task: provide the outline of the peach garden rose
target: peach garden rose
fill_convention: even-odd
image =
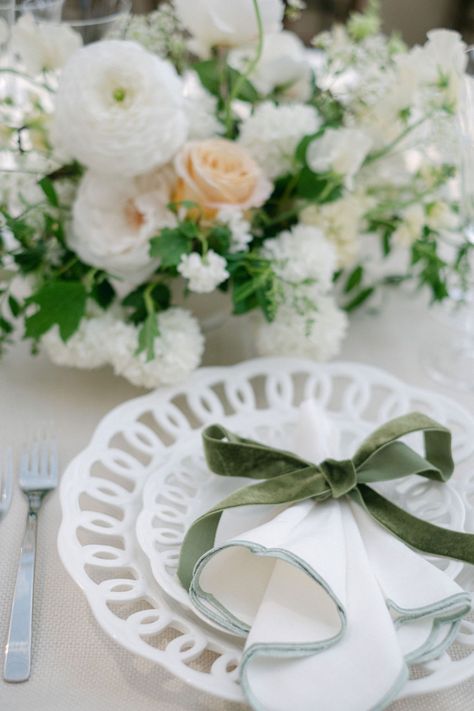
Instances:
[[[207,216],[212,217],[220,210],[227,208],[245,210],[261,206],[271,194],[273,187],[258,165],[244,148],[229,140],[218,138],[187,142],[175,158],[175,167],[178,179],[174,195],[175,202],[187,200],[197,203]]]

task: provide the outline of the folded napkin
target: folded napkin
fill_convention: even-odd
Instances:
[[[317,503],[312,499],[273,508],[257,506],[226,510],[221,517],[213,547],[200,557],[195,567],[189,590],[192,601],[199,611],[224,629],[246,638],[240,669],[242,688],[252,708],[264,711],[315,711],[366,711],[383,708],[395,698],[408,678],[410,665],[438,657],[452,641],[463,616],[471,609],[470,595],[446,575],[382,527],[358,504],[346,496]],[[312,401],[302,404],[294,444],[294,452],[308,461],[319,461],[340,455],[338,429]],[[253,517],[252,527],[245,529],[247,518],[241,514],[246,508]]]

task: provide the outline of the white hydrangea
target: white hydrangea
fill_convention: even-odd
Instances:
[[[196,252],[187,255],[183,255],[178,266],[178,271],[184,278],[188,280],[188,286],[191,291],[198,293],[210,293],[221,283],[229,277],[226,260],[221,256],[212,250],[208,250],[205,255],[201,255]]]
[[[262,54],[256,67],[249,77],[253,84],[261,94],[269,94],[276,90],[281,90],[282,97],[295,101],[305,101],[309,98],[311,91],[311,66],[308,60],[308,53],[303,43],[296,34],[288,31],[264,35]],[[232,50],[229,55],[229,65],[242,72],[255,55],[255,45]]]
[[[293,167],[294,154],[297,146],[303,138],[316,132],[321,124],[321,119],[314,108],[299,104],[277,106],[270,102],[265,102],[258,106],[252,115],[242,122],[239,142],[246,148],[270,179],[274,179],[289,172]]]
[[[347,186],[351,186],[354,177],[361,167],[372,146],[372,140],[366,133],[358,129],[346,128],[333,129],[329,128],[323,133],[322,137],[311,142],[307,151],[306,158],[309,166],[313,171],[322,173],[331,171],[344,177]]]
[[[145,173],[168,162],[187,139],[188,122],[183,105],[184,101],[182,83],[171,63],[156,57],[134,42],[113,40],[106,40],[88,45],[75,52],[61,74],[57,93],[52,133],[53,143],[59,152],[74,158],[95,171],[111,175],[135,176]]]
[[[251,231],[251,226],[249,222],[245,217],[243,211],[235,208],[229,207],[219,211],[216,217],[217,221],[228,226],[231,232],[231,239],[230,252],[233,253],[244,251],[253,238]]]
[[[85,369],[92,369],[104,366],[108,361],[108,348],[109,330],[115,319],[108,311],[82,320],[78,329],[66,343],[60,336],[59,330],[56,325],[42,337],[41,344],[51,361],[57,365]]]
[[[32,14],[27,14],[20,17],[12,28],[11,37],[11,47],[13,51],[18,53],[27,71],[32,75],[36,75],[45,70],[55,70],[61,68],[75,51],[82,46],[82,39],[80,35],[66,24],[56,24],[48,22],[37,23]]]
[[[303,314],[298,312],[288,304],[281,305],[274,321],[269,323],[260,318],[260,323],[257,333],[257,350],[262,355],[284,355],[305,357],[321,361],[327,360],[337,355],[342,341],[346,333],[348,322],[346,314],[338,308],[331,296],[319,297],[315,304],[316,308],[309,314]]]
[[[319,228],[336,249],[338,266],[344,268],[350,266],[355,260],[360,250],[360,235],[362,228],[361,221],[367,206],[367,201],[362,195],[346,194],[339,200],[321,205],[311,204],[305,207],[300,214],[300,219],[303,224],[312,225]]]
[[[337,261],[335,248],[325,237],[321,230],[311,225],[298,224],[290,230],[282,232],[276,237],[265,241],[262,251],[263,256],[271,260],[274,271],[282,280],[290,284],[298,284],[307,280],[314,282],[320,292],[326,291],[330,288]]]
[[[200,363],[204,347],[204,339],[197,321],[188,310],[177,308],[171,308],[158,315],[158,325],[160,334],[155,340],[155,358],[147,363],[145,352],[136,355],[138,340],[138,327],[117,319],[108,331],[109,347],[108,358],[116,374],[125,377],[134,385],[149,388],[154,388],[160,385],[170,385],[184,380]]]
[[[184,93],[185,97],[184,108],[189,123],[188,140],[201,140],[222,134],[225,130],[222,124],[217,117],[217,99],[204,89],[200,81],[195,73],[190,71],[185,74],[184,81]]]
[[[133,285],[149,278],[160,262],[149,257],[149,240],[166,226],[173,227],[177,219],[167,207],[170,201],[171,189],[174,182],[174,171],[168,166],[142,176],[129,178],[118,175],[104,179],[103,175],[88,171],[81,181],[73,209],[72,227],[67,242],[85,263],[103,269]]]

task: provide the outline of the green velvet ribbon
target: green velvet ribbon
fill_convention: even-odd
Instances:
[[[410,476],[415,474],[435,481],[446,482],[453,473],[454,465],[451,450],[451,434],[449,430],[425,415],[415,412],[391,420],[373,432],[361,445],[351,459],[339,461],[329,458],[319,464],[311,463],[297,456],[236,435],[217,424],[207,427],[203,433],[203,444],[208,465],[214,473],[224,476],[248,477],[260,482],[239,489],[193,522],[186,535],[181,550],[178,571],[179,580],[189,590],[195,565],[200,558],[214,546],[216,531],[223,511],[230,508],[249,505],[295,503],[310,499],[320,502],[349,495],[386,529],[412,547],[426,553],[455,559],[474,564],[474,534],[458,532],[439,527],[415,517],[388,500],[368,484],[382,482]],[[398,439],[413,432],[422,432],[424,436],[425,456],[421,456]]]

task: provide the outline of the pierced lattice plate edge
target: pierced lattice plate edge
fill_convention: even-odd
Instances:
[[[268,373],[266,369],[279,372],[279,377],[288,371],[305,372],[329,371],[334,378],[356,371],[370,379],[373,375],[395,389],[407,389],[433,406],[432,415],[443,421],[445,408],[457,414],[456,422],[470,423],[474,429],[474,420],[467,411],[445,396],[405,384],[393,376],[379,369],[355,363],[316,364],[309,361],[289,358],[263,358],[228,367],[204,368],[198,371],[183,385],[164,388],[122,404],[106,415],[98,426],[88,447],[72,461],[64,475],[60,490],[63,518],[58,537],[58,546],[61,558],[70,575],[82,589],[99,624],[112,638],[130,651],[157,662],[191,685],[226,699],[240,701],[242,696],[235,682],[236,672],[234,663],[229,654],[216,661],[218,677],[189,668],[186,663],[196,653],[196,649],[186,650],[187,635],[183,634],[167,646],[166,653],[159,656],[156,649],[152,654],[147,644],[137,644],[137,639],[131,639],[126,626],[130,619],[121,620],[117,626],[117,618],[96,594],[101,586],[93,582],[82,565],[76,566],[77,556],[81,557],[83,547],[76,536],[76,525],[71,529],[71,517],[80,513],[79,503],[71,495],[77,493],[77,484],[83,477],[85,462],[122,428],[116,426],[125,420],[132,421],[141,414],[169,401],[179,393],[189,392],[190,387],[198,389],[229,374],[253,377]],[[437,660],[430,665],[437,673],[408,683],[400,696],[405,696],[439,690],[465,680],[472,672],[466,673],[466,662],[471,660],[464,659],[443,666],[443,660]],[[159,598],[160,594],[144,556],[134,540],[134,552],[146,585],[141,594]],[[195,625],[183,609],[176,613],[178,630],[181,623]],[[474,635],[474,625],[467,623],[463,643],[470,646]],[[212,631],[205,630],[210,647],[219,650],[221,646],[219,639],[215,645]],[[232,667],[227,674],[227,683],[233,675],[233,683],[223,684],[223,664]],[[169,624],[175,624],[173,617],[173,605],[165,602],[171,612]],[[122,599],[119,592],[114,599],[118,602]],[[145,477],[143,477],[139,489],[141,490]],[[458,480],[461,490],[464,482]],[[436,685],[431,684],[436,676]]]

